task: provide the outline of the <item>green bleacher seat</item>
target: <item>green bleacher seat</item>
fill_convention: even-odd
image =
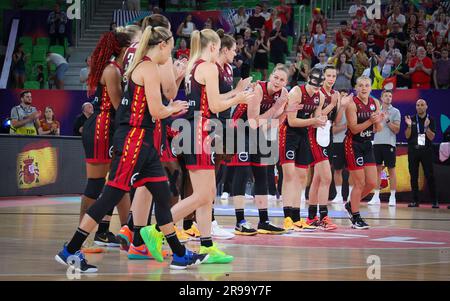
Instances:
[[[294,37],[290,36],[287,38],[287,42],[288,52],[291,52],[293,49],[293,38]]]
[[[39,82],[35,81],[26,81],[24,84],[24,89],[28,89],[33,90],[33,89],[35,90],[40,89],[40,85]]]
[[[33,38],[29,36],[23,36],[19,38],[19,43],[21,43],[24,45],[24,49],[26,47],[32,47],[33,45]]]
[[[36,41],[36,45],[49,47],[50,43],[50,39],[47,37],[38,37]]]
[[[33,47],[33,51],[32,56],[31,58],[32,62],[45,62],[46,60],[46,56],[47,50],[48,50],[46,46],[42,46],[38,45]]]
[[[65,55],[65,51],[63,46],[57,45],[53,45],[55,46],[50,46],[49,51],[50,52],[59,54],[64,57]]]

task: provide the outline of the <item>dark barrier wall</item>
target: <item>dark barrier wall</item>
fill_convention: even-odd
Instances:
[[[86,175],[84,159],[84,152],[80,138],[68,137],[33,137],[0,135],[0,165],[1,167],[0,196],[48,195],[61,194],[75,194],[82,193],[85,187],[86,180]]]

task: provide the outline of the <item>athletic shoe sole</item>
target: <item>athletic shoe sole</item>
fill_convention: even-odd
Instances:
[[[197,259],[196,262],[190,265],[186,266],[179,266],[170,264],[169,268],[175,270],[183,270],[188,268],[186,267],[189,267],[199,265],[205,262],[209,258],[209,254],[205,256],[203,260],[201,260]]]
[[[99,246],[110,247],[119,247],[122,245],[119,243],[107,243],[99,241],[94,241],[94,245],[95,244]]]
[[[283,230],[284,231],[271,231],[262,229],[258,229],[257,231],[259,234],[263,234],[278,235],[284,234],[287,232]]]
[[[87,269],[89,270],[83,271],[79,269],[75,269],[75,272],[82,273],[95,273],[99,270],[96,268],[91,268]],[[69,266],[68,265],[59,255],[55,255],[55,257],[54,257],[57,262],[65,266]]]
[[[247,236],[253,236],[258,234],[258,232],[256,231],[252,233],[244,232],[236,231],[235,229],[234,234],[238,235]]]
[[[351,227],[354,229],[363,230],[371,229],[370,228],[370,226],[366,226],[360,227],[353,224]]]

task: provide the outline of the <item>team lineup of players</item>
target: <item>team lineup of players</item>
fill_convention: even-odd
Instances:
[[[354,185],[346,206],[354,229],[369,229],[359,213],[360,201],[376,187],[377,172],[372,146],[373,134],[382,129],[383,114],[378,101],[371,97],[371,80],[366,77],[357,78],[356,95],[336,92],[332,88],[336,79],[336,69],[330,65],[323,70],[311,69],[307,84],[287,90],[288,70],[284,65],[276,65],[267,82],[251,83],[251,78],[243,79],[233,89],[233,73],[231,65],[236,54],[236,41],[229,35],[207,29],[193,32],[191,36],[191,55],[189,61],[171,59],[174,42],[169,21],[161,15],[153,15],[143,20],[142,31],[136,26],[128,26],[103,35],[92,55],[92,65],[88,81],[90,93],[95,95],[94,106],[95,113],[86,122],[83,132],[88,182],[82,200],[80,223],[72,238],[55,257],[60,264],[73,266],[79,272],[92,273],[97,271],[96,267],[87,263],[82,247],[90,233],[99,225],[94,241],[107,246],[120,245],[127,253],[129,259],[154,259],[161,262],[170,254],[161,248],[165,239],[171,250],[171,269],[183,269],[192,265],[214,263],[231,263],[235,258],[219,249],[213,241],[211,233],[218,225],[213,213],[213,203],[216,196],[216,173],[222,163],[234,170],[231,194],[235,206],[237,235],[278,234],[295,231],[336,230],[336,226],[328,215],[327,205],[332,174],[328,155],[333,145],[330,127],[347,122],[347,130],[341,147]],[[278,142],[279,162],[283,171],[282,196],[285,219],[282,228],[269,222],[268,211],[267,156],[258,145]],[[238,132],[237,121],[247,121],[251,126],[244,131],[246,142],[242,148],[211,156],[210,126],[213,118],[218,118],[227,131]],[[247,170],[254,174],[255,202],[259,212],[259,220],[256,230],[245,220],[244,210]],[[309,192],[308,219],[300,219],[300,203],[302,190],[306,185],[308,167],[314,171]],[[109,231],[109,220],[116,205],[118,210],[122,227],[117,238]],[[179,136],[189,139],[189,150],[177,155],[172,151],[171,140]],[[192,252],[181,243],[187,241],[186,233],[201,239],[199,252]],[[170,126],[170,120],[182,118],[190,125],[182,130],[191,132],[176,133]],[[186,100],[175,100],[180,83],[185,80]],[[256,132],[258,139],[255,152],[250,152],[250,136]],[[180,232],[174,224],[184,219],[184,231]],[[150,221],[152,202],[154,206],[156,224]],[[224,231],[223,238],[230,238],[235,235]],[[109,171],[108,182],[104,179]],[[278,136],[273,139],[274,131]]]

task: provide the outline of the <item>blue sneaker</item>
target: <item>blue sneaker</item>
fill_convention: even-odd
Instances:
[[[180,257],[175,254],[173,254],[173,259],[170,265],[170,269],[178,270],[182,270],[187,268],[188,266],[201,264],[207,260],[209,256],[209,254],[198,254],[187,249],[186,249],[184,257]]]
[[[88,264],[85,258],[83,253],[80,251],[78,251],[74,254],[69,253],[67,249],[67,244],[64,244],[64,246],[62,250],[54,257],[57,262],[66,266],[71,265],[75,266],[75,271],[82,273],[95,273],[98,271],[97,267],[92,265]]]

